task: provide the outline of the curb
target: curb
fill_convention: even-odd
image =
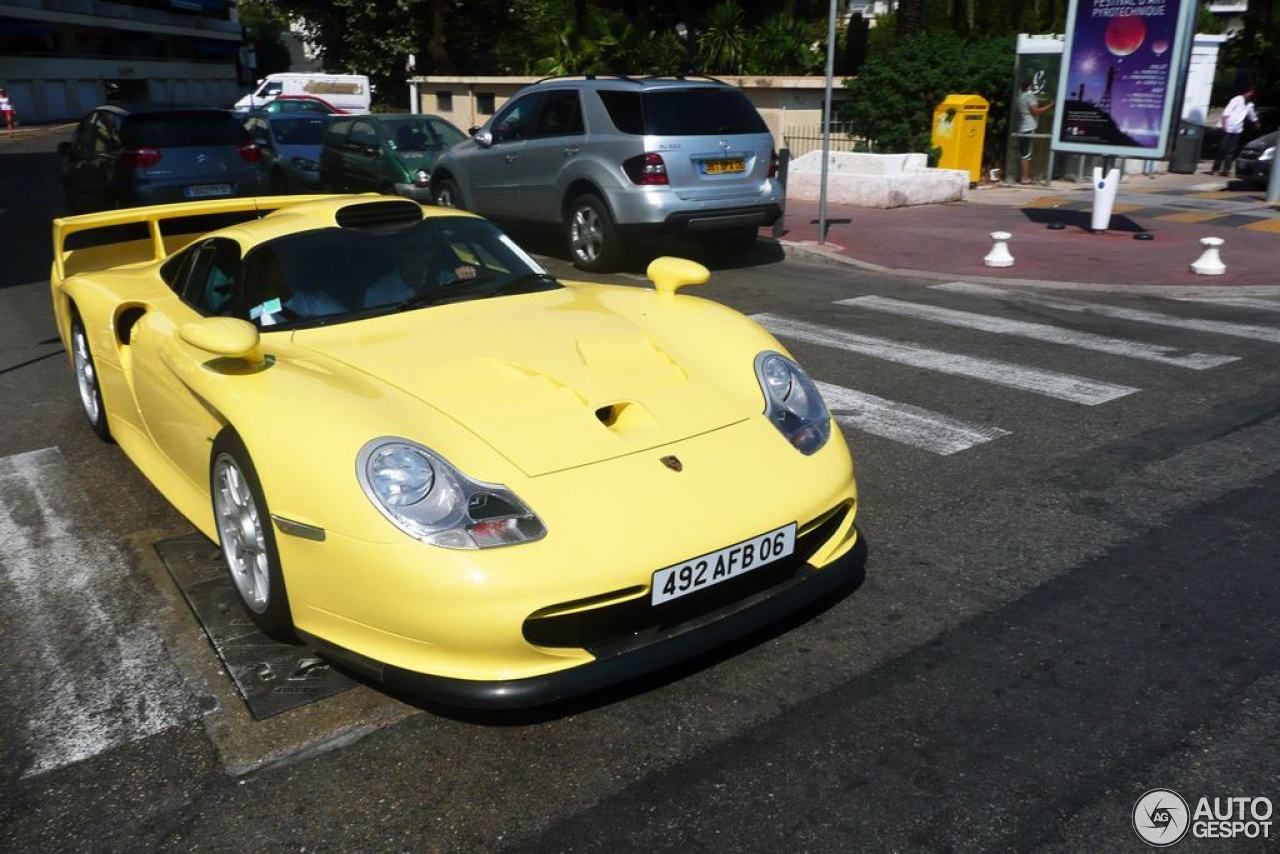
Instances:
[[[997,286],[1018,286],[1034,288],[1076,291],[1157,295],[1169,297],[1249,296],[1280,296],[1280,285],[1122,285],[964,275],[888,267],[843,254],[838,244],[826,244],[834,249],[824,248],[810,242],[769,239],[779,245],[788,259],[851,268],[867,272],[907,279],[922,279],[930,281],[958,281]]]

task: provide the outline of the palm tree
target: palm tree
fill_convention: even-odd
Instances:
[[[924,14],[924,0],[899,0],[895,15],[896,29],[897,34],[901,36],[911,35],[919,33],[923,30]]]
[[[747,49],[747,35],[744,23],[746,16],[734,0],[724,0],[708,10],[705,27],[698,40],[704,70],[713,73],[736,73],[740,71]]]

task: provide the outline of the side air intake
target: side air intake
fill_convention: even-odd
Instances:
[[[351,229],[377,229],[401,227],[418,223],[422,220],[422,208],[416,203],[406,200],[386,200],[347,205],[338,210],[335,217],[338,226]]]

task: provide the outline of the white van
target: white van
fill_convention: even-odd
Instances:
[[[351,113],[369,113],[371,101],[371,89],[368,77],[364,75],[309,73],[276,73],[259,80],[256,89],[236,102],[233,109],[237,111],[247,111],[264,105],[282,95],[308,95],[320,98],[338,108]]]

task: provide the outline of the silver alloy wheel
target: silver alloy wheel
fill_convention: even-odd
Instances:
[[[599,216],[594,208],[588,205],[581,205],[573,213],[571,224],[571,246],[575,255],[584,262],[593,262],[601,253],[604,240],[603,231]]]
[[[452,187],[446,183],[437,193],[435,202],[437,206],[451,208],[457,207],[454,198]]]
[[[251,491],[237,462],[230,455],[223,453],[218,456],[214,465],[214,491],[213,502],[221,547],[234,582],[245,604],[255,613],[265,613],[270,599],[270,572],[263,523]]]
[[[82,405],[87,416],[91,423],[98,424],[101,411],[101,406],[97,391],[95,371],[85,332],[78,322],[73,328],[72,335],[74,369]]]

